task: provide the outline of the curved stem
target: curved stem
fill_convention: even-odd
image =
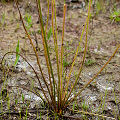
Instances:
[[[6,55],[10,54],[11,53],[15,53],[16,55],[16,53],[24,59],[22,60],[25,60],[30,67],[31,67],[35,74],[38,80],[38,81],[43,93],[44,94],[47,101],[48,103],[49,101],[46,95],[41,83],[36,71],[35,70],[32,66],[27,60],[27,59],[20,54],[16,52],[8,52],[5,54],[4,55],[2,58],[1,62],[1,66]],[[3,67],[3,66],[2,65],[2,67]]]
[[[37,65],[38,65],[40,71],[44,82],[48,90],[50,96],[50,91],[46,80],[45,80],[44,74],[43,74],[42,68],[41,68],[40,62],[39,62],[39,58],[36,50],[33,43],[31,38],[28,32],[28,33],[24,23],[23,20],[19,7],[18,7],[18,2],[15,0],[19,13],[21,19],[21,18],[22,24],[25,31],[25,32],[28,38],[28,37],[31,45],[32,45],[37,60]],[[48,102],[49,100],[47,99]],[[46,95],[45,95],[46,96]],[[47,97],[46,97],[47,98]]]
[[[74,97],[75,98],[71,98],[67,103],[65,106],[65,108],[71,103],[73,102],[78,95],[80,95],[83,90],[87,87],[88,87],[89,84],[96,78],[97,78],[97,77],[109,63],[111,60],[113,58],[120,47],[120,43],[118,46],[119,47],[117,47],[112,55],[108,60],[98,72],[87,82],[89,83],[86,83],[83,87]]]

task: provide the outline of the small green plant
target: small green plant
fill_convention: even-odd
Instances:
[[[16,2],[17,6],[23,26],[29,39],[35,53],[36,59],[37,59],[37,63],[39,68],[44,82],[48,91],[50,99],[46,95],[44,91],[44,89],[41,84],[41,82],[37,76],[39,84],[44,95],[44,99],[38,92],[37,94],[43,101],[45,103],[48,105],[51,112],[52,113],[54,113],[54,115],[60,116],[62,115],[64,110],[70,103],[74,102],[74,101],[76,98],[83,90],[76,93],[76,95],[69,100],[70,97],[77,83],[80,73],[81,73],[85,58],[87,47],[87,39],[88,29],[89,19],[90,15],[91,1],[89,2],[88,15],[87,19],[86,20],[84,28],[81,35],[79,44],[76,51],[73,63],[72,62],[71,69],[69,75],[64,78],[63,79],[64,62],[63,64],[64,56],[64,38],[65,20],[66,10],[66,6],[64,3],[63,12],[63,18],[62,37],[60,49],[60,55],[58,50],[57,35],[57,28],[56,13],[55,0],[52,0],[52,26],[49,30],[47,35],[47,31],[48,21],[45,28],[44,29],[44,25],[42,17],[41,5],[40,0],[36,0],[37,9],[38,9],[40,25],[41,29],[43,44],[44,50],[44,54],[46,61],[46,65],[48,69],[48,74],[49,78],[48,80],[46,80],[39,61],[38,54],[35,48],[29,33],[28,30],[32,25],[31,22],[31,17],[27,15],[26,19],[25,19],[28,24],[28,26],[25,25],[27,24],[24,24],[23,18],[20,11],[18,5],[16,0]],[[74,83],[71,88],[69,92],[68,89],[70,82],[70,78],[77,55],[79,51],[81,41],[82,41],[83,34],[85,30],[86,28],[86,35],[85,48],[83,56],[82,64],[81,65],[77,76]],[[56,58],[57,69],[58,83],[56,83],[55,77],[53,71],[53,67],[51,62],[48,43],[48,39],[50,39],[51,34],[53,35],[54,45],[55,56]],[[50,84],[50,86],[48,86],[48,81],[49,79]],[[48,1],[48,7],[49,5],[49,0]],[[47,16],[47,22],[48,20],[49,16],[48,18]],[[55,19],[55,24],[54,21],[54,17]],[[48,12],[49,14],[49,10],[48,8]],[[64,81],[65,79],[66,83]],[[65,84],[65,85],[63,84],[64,82]],[[52,81],[51,79],[52,77]],[[35,73],[35,70],[34,71]]]
[[[26,13],[24,17],[25,21],[25,25],[26,29],[30,35],[32,32],[29,30],[31,29],[33,24],[32,21],[32,16],[28,13]],[[26,39],[24,42],[23,50],[27,51],[26,43]],[[26,35],[25,37],[27,37]]]
[[[21,14],[20,10],[18,6],[17,0],[16,0],[16,4],[19,12],[23,27],[32,47],[36,57],[37,63],[38,66],[41,74],[42,79],[38,78],[38,74],[36,71],[25,58],[20,55],[30,66],[33,70],[36,75],[39,85],[39,86],[41,90],[37,91],[33,90],[27,88],[27,90],[28,90],[33,93],[40,97],[43,102],[47,107],[49,111],[50,115],[54,115],[55,118],[64,116],[63,115],[65,110],[70,104],[74,103],[77,98],[92,81],[96,78],[111,60],[120,47],[120,43],[117,47],[112,55],[99,71],[79,90],[74,94],[74,90],[76,90],[76,86],[79,80],[79,78],[83,69],[87,51],[88,35],[89,22],[90,16],[90,12],[92,1],[92,0],[89,1],[88,10],[88,15],[85,22],[83,29],[81,33],[80,40],[75,53],[74,54],[73,60],[70,66],[70,68],[68,74],[64,75],[63,76],[64,70],[64,38],[65,26],[66,8],[67,8],[66,4],[64,4],[63,9],[63,21],[62,32],[61,41],[59,41],[60,45],[58,43],[58,33],[57,28],[56,9],[56,4],[55,0],[51,0],[52,13],[51,20],[52,24],[49,30],[49,27],[48,29],[49,11],[49,0],[47,1],[48,3],[48,12],[47,23],[45,27],[43,23],[41,4],[40,0],[36,0],[36,4],[38,12],[40,24],[42,40],[42,42],[44,50],[44,54],[48,76],[47,78],[46,78],[42,68],[41,63],[39,57],[32,40],[27,27],[24,22],[24,20]],[[71,75],[73,71],[73,69],[75,65],[76,59],[79,52],[82,40],[84,34],[85,32],[85,41],[83,54],[82,61],[80,64],[79,69],[76,76],[73,80],[73,83],[71,83]],[[52,33],[53,38],[53,43],[55,55],[56,66],[57,76],[54,73],[54,69],[55,69],[54,65],[51,60],[50,51],[48,43],[48,38],[49,40]],[[29,21],[28,19],[32,19],[30,18],[32,17],[27,17],[27,19],[30,23],[30,27],[31,26],[31,20]],[[87,109],[86,106],[87,105],[83,104],[83,108]],[[7,52],[3,57],[2,62],[4,59],[5,55],[7,55]],[[20,87],[26,89],[23,86]],[[44,83],[44,88],[42,83]],[[46,93],[47,90],[47,95]],[[51,31],[52,28],[52,32]]]
[[[27,120],[28,110],[26,107],[26,111],[25,120]]]
[[[99,0],[97,0],[96,3],[96,15],[100,14],[99,13],[102,9],[101,4]]]
[[[23,93],[22,95],[22,100],[23,104],[25,99]]]
[[[95,60],[89,59],[85,61],[85,66],[90,66],[94,64],[95,64]]]
[[[4,26],[5,24],[5,13],[3,13],[0,21],[0,26]]]
[[[99,13],[104,11],[104,4],[103,0],[96,0],[95,2],[94,0],[93,7],[93,13],[94,15],[91,14],[90,17],[92,18],[94,16],[98,16]]]
[[[72,108],[73,114],[75,110],[79,108],[78,107],[77,99],[75,99],[73,103]],[[77,92],[73,91],[75,97],[76,94],[76,93]]]
[[[19,46],[19,40],[18,40],[16,48],[16,60],[15,58],[14,66],[16,66],[18,62],[20,55],[19,56],[20,51]]]
[[[108,92],[106,88],[105,93],[102,105],[102,111],[104,111],[105,103],[105,99],[107,95],[107,91]]]
[[[70,66],[71,63],[69,62],[64,58],[63,59],[63,67],[66,67]]]
[[[27,30],[29,30],[32,26],[32,18],[30,14],[26,13],[24,19],[25,17],[26,24],[25,25]]]
[[[87,104],[85,100],[81,103],[82,105],[83,110],[87,111],[89,107],[88,102]]]
[[[51,38],[52,34],[52,28],[50,28],[47,34],[47,40],[49,40]]]
[[[120,22],[120,10],[115,10],[115,11],[111,13],[110,18],[113,22],[115,21],[116,22]]]

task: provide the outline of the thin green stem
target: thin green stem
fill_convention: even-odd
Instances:
[[[47,2],[48,6],[47,19],[46,24],[45,33],[46,33],[48,27],[49,15],[49,0],[47,0],[48,4]]]
[[[87,84],[85,84],[81,90],[76,94],[77,95],[73,97],[75,98],[71,98],[68,102],[67,106],[64,107],[66,107],[75,100],[76,97],[81,94],[82,91],[87,87],[88,87],[89,84],[96,78],[97,78],[97,77],[109,63],[111,60],[113,58],[120,47],[120,44],[119,44],[112,55],[108,60],[98,72],[89,80]]]
[[[53,87],[50,87],[54,90],[50,92],[54,93],[52,95],[54,98],[52,98],[52,102],[53,100],[52,104],[53,102],[55,109],[56,107],[55,102],[55,95],[56,97],[55,92],[55,80],[54,76],[51,62],[50,57],[48,46],[46,38],[46,35],[43,24],[42,13],[41,9],[40,0],[36,0],[37,4],[38,4],[39,12],[39,17],[41,29],[42,36],[44,49],[46,50],[47,56],[47,57],[45,58],[48,58],[49,65],[48,70],[50,66],[50,70],[53,81]],[[47,63],[47,59],[46,60]]]
[[[41,73],[44,83],[45,83],[48,90],[49,92],[49,89],[46,81],[44,75],[40,64],[38,55],[33,43],[31,38],[28,32],[27,31],[27,30],[23,21],[23,20],[20,10],[18,6],[18,2],[16,0],[16,3],[19,13],[22,23],[23,27],[28,38],[30,42],[30,43],[32,46],[37,60],[37,64]],[[48,103],[49,101],[46,96],[46,101],[47,99]],[[39,84],[41,84],[40,81]],[[45,97],[46,95],[44,93]],[[44,91],[44,90],[43,89],[43,91]]]
[[[70,90],[70,91],[67,97],[66,96],[65,103],[66,103],[70,96],[78,81],[80,74],[81,74],[84,63],[84,61],[86,56],[87,46],[87,41],[88,31],[89,19],[90,15],[91,1],[89,3],[88,14],[87,23],[86,34],[86,38],[84,52],[83,59],[81,65],[79,69],[79,72],[72,87]],[[68,87],[68,86],[67,85],[67,87]]]
[[[18,53],[19,56],[22,57],[23,60],[31,67],[35,74],[38,80],[39,84],[41,88],[41,90],[45,96],[45,98],[47,98],[45,92],[45,90],[43,88],[37,73],[30,63],[27,61],[27,59],[20,54]],[[4,60],[5,56],[12,53],[12,54],[15,53],[16,55],[16,52],[8,52],[5,54],[4,55],[2,58],[1,62],[1,66]],[[44,102],[45,100],[41,98]],[[47,99],[46,99],[47,101],[49,100]],[[3,66],[2,65],[2,67],[3,67]]]
[[[53,100],[53,88],[51,78],[50,71],[50,67],[48,59],[47,50],[45,43],[45,41],[43,31],[44,31],[43,28],[44,30],[42,18],[40,11],[40,7],[39,9],[40,5],[41,4],[37,2],[37,0],[36,1],[36,3],[39,16],[39,20],[41,24],[40,23],[42,32],[42,39],[43,37],[42,41],[43,39],[44,53],[46,61],[46,63],[48,70],[49,79],[51,91],[50,90],[48,91],[50,95],[52,102]],[[45,33],[45,39],[46,37],[46,31]],[[48,87],[48,89],[49,89],[49,88]]]
[[[65,89],[64,96],[63,98],[65,99],[68,89],[70,79],[71,75],[75,62],[76,59],[78,54],[79,50],[82,40],[85,29],[87,24],[87,19],[89,18],[87,18],[84,26],[80,37],[80,41],[75,54],[71,67],[69,73],[67,77],[66,75],[66,81],[67,81]]]
[[[113,120],[117,120],[115,118],[102,115],[97,114],[84,111],[80,111],[74,110],[75,113],[81,113],[90,115],[95,116],[101,117],[104,118]],[[71,111],[72,111],[72,110],[71,109]]]
[[[59,60],[58,49],[57,36],[57,24],[56,17],[56,13],[55,0],[52,0],[52,30],[54,42],[55,54],[56,54],[57,68],[58,81],[58,85],[57,88],[58,88],[57,92],[58,102],[59,100],[59,95],[60,87],[59,89],[60,78],[59,65]],[[54,12],[55,14],[55,33],[54,30]],[[59,107],[59,102],[58,105]],[[58,109],[59,109],[59,108],[58,107]]]
[[[64,53],[64,46],[63,46],[64,45],[63,41],[64,41],[64,32],[65,30],[64,29],[65,29],[65,15],[66,15],[66,8],[67,8],[66,4],[64,4],[64,8],[63,8],[64,10],[63,10],[63,30],[62,30],[62,41],[61,41],[61,62],[60,62],[60,101],[62,101],[62,97],[63,97],[63,80],[62,80],[62,74],[63,74],[63,53]],[[61,102],[60,103],[61,103]]]

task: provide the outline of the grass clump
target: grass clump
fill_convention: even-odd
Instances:
[[[96,61],[92,59],[89,59],[85,61],[85,66],[90,66],[94,64],[95,64]]]
[[[111,13],[110,18],[113,22],[115,21],[116,22],[120,22],[120,10],[115,10],[115,11]]]
[[[44,50],[44,55],[48,74],[48,78],[46,78],[42,68],[41,65],[40,60],[38,56],[38,52],[37,52],[30,35],[26,26],[24,22],[23,17],[20,11],[17,0],[16,3],[19,12],[23,27],[32,47],[36,57],[38,67],[41,74],[42,79],[38,78],[38,74],[36,71],[30,64],[27,60],[18,53],[16,57],[20,55],[31,67],[35,73],[38,80],[39,86],[41,90],[38,92],[39,91],[34,91],[30,89],[28,90],[40,97],[43,102],[43,103],[47,104],[50,113],[54,115],[59,117],[63,116],[64,112],[69,105],[73,103],[74,103],[77,98],[81,93],[101,72],[111,60],[120,47],[120,45],[118,45],[111,57],[108,60],[98,72],[79,90],[74,95],[74,91],[77,84],[83,68],[85,61],[87,49],[88,37],[88,32],[90,15],[90,11],[92,3],[92,0],[89,1],[88,10],[88,15],[85,22],[84,27],[81,34],[79,43],[75,52],[74,55],[72,63],[70,63],[70,69],[68,73],[69,74],[63,75],[65,66],[68,66],[69,63],[66,62],[64,58],[64,40],[65,26],[66,8],[67,8],[66,4],[64,4],[63,9],[63,21],[61,45],[59,47],[58,42],[57,20],[56,17],[56,7],[55,0],[50,0],[52,1],[47,0],[48,4],[48,14],[47,19],[46,26],[44,26],[42,15],[41,4],[40,0],[36,0],[36,4],[38,12],[42,38],[42,42]],[[85,32],[85,42],[83,56],[82,61],[80,64],[78,72],[72,86],[70,80],[73,69],[81,44],[82,39]],[[48,38],[49,40],[52,34],[53,37],[54,45],[54,49],[56,62],[57,70],[56,68],[57,74],[57,79],[54,73],[54,70],[50,54],[48,42]],[[49,14],[49,5],[51,1],[52,13],[52,21],[51,19],[52,24],[50,28],[48,28]],[[89,60],[86,64],[89,65],[93,64],[93,61]],[[82,105],[84,109],[88,109],[88,106],[86,107],[85,103]],[[31,21],[28,16],[28,21],[30,24],[30,28],[31,26]],[[45,87],[43,87],[42,83],[44,83]],[[26,117],[28,111],[26,109]],[[24,102],[24,95],[22,98]],[[26,89],[22,87],[21,85],[21,88]],[[46,93],[46,89],[47,91],[47,96]]]

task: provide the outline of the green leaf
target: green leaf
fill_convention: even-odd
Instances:
[[[73,105],[73,113],[75,110],[75,104],[76,104],[74,100]]]
[[[4,24],[5,20],[5,14],[3,14],[2,17],[1,21],[2,25]]]
[[[120,10],[118,11],[114,11],[112,14],[111,12],[110,19],[117,21],[115,22],[119,22],[120,20]]]
[[[17,52],[16,57],[17,57],[19,53],[19,41],[18,39],[16,50],[16,54]]]
[[[25,16],[26,25],[25,25],[28,31],[32,26],[32,18],[30,14],[26,13]]]
[[[19,49],[19,40],[18,40],[16,48],[16,59],[14,63],[14,66],[16,66],[18,62],[20,56],[19,55],[20,50]]]
[[[24,102],[24,95],[22,93],[22,102]]]
[[[18,99],[15,99],[15,103],[17,106],[18,102]]]
[[[49,40],[52,34],[52,27],[51,27],[48,32],[47,36],[47,40]]]
[[[116,20],[118,23],[120,21],[120,17],[116,17],[115,21]]]

